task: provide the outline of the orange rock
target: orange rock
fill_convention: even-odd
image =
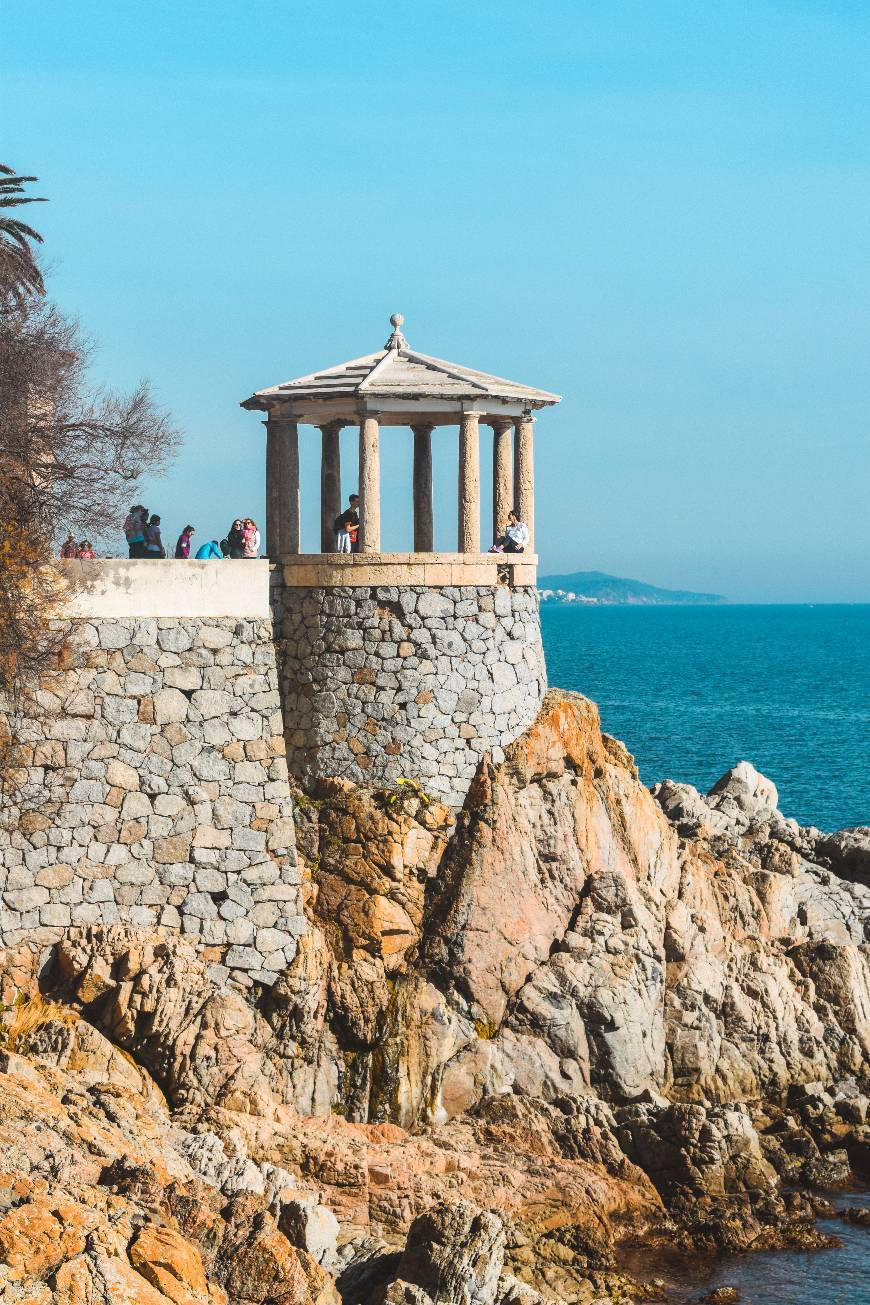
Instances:
[[[172,1228],[150,1224],[142,1229],[129,1247],[130,1261],[140,1274],[175,1305],[189,1305],[209,1299],[209,1290],[200,1252]]]
[[[82,1251],[85,1245],[85,1235],[92,1222],[82,1208],[70,1203],[55,1203],[45,1196],[25,1203],[10,1211],[0,1220],[0,1261],[9,1267],[13,1281],[29,1276],[37,1277],[52,1272],[66,1260]]]
[[[310,1305],[306,1274],[298,1254],[279,1230],[270,1215],[264,1214],[256,1219],[251,1234],[241,1243],[222,1248],[220,1260],[230,1301],[240,1299],[255,1301],[273,1300],[283,1305]]]

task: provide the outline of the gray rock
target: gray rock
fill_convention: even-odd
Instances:
[[[188,700],[177,688],[166,687],[155,694],[153,699],[155,720],[160,726],[169,723],[178,723],[186,720],[188,712]]]
[[[50,899],[50,890],[44,887],[34,886],[3,893],[3,900],[13,911],[24,912],[37,908],[44,908]]]
[[[823,836],[815,843],[815,852],[829,862],[836,875],[866,886],[870,886],[870,827],[863,826],[846,829],[832,835]]]
[[[394,1283],[420,1289],[442,1305],[494,1305],[503,1266],[506,1237],[501,1220],[495,1214],[482,1211],[464,1200],[449,1204],[439,1204],[416,1218],[410,1228],[405,1249],[396,1271]],[[385,1298],[391,1301],[418,1298],[393,1294]]]
[[[157,635],[157,641],[161,649],[165,651],[179,653],[185,651],[192,646],[192,636],[185,623],[179,622],[160,628]]]
[[[238,705],[232,695],[223,691],[210,689],[203,689],[193,693],[191,698],[192,704],[201,715],[204,720],[226,717],[232,710],[238,710]]]
[[[318,1263],[328,1269],[335,1263],[339,1225],[335,1215],[326,1207],[311,1200],[300,1200],[289,1201],[281,1207],[278,1220],[278,1227],[292,1245],[307,1252]]]

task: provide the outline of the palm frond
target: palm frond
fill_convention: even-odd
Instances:
[[[0,207],[12,207],[18,205],[36,202],[47,202],[46,197],[32,197],[28,196],[18,197],[11,197],[7,196],[2,193],[2,186],[0,186]]]
[[[20,306],[29,294],[45,294],[44,282],[32,245],[42,243],[42,236],[30,225],[16,218],[0,217],[0,301]],[[0,164],[0,210],[35,202],[46,202],[44,198],[24,194],[25,186],[38,180],[35,176],[18,175],[7,164]]]
[[[43,237],[35,229],[17,219],[6,219],[0,218],[0,231],[6,236],[10,236],[19,241],[34,240],[42,244]]]

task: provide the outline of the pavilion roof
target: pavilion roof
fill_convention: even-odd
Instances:
[[[486,399],[520,401],[534,409],[558,403],[561,396],[414,351],[401,333],[402,317],[396,313],[391,320],[395,329],[383,350],[258,391],[242,403],[243,408],[266,410],[279,400],[392,399],[414,403],[431,399],[461,402]]]

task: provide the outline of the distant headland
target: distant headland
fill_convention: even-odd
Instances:
[[[579,571],[574,573],[541,577],[537,583],[542,602],[571,602],[607,605],[719,605],[729,602],[727,598],[716,594],[664,589],[640,581],[612,576],[598,571]]]

